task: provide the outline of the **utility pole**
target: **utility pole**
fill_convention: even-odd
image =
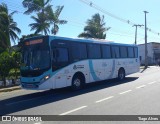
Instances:
[[[140,27],[145,25],[141,25],[137,24],[136,26],[136,24],[131,27],[136,27],[135,32],[135,44],[137,44],[137,27]]]
[[[149,12],[145,11],[144,10],[145,16],[145,70],[148,66],[148,56],[147,43],[147,23],[146,14]]]

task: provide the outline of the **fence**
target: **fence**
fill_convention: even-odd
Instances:
[[[6,80],[6,86],[11,86],[16,84],[17,85],[21,84],[20,83],[20,79],[16,79],[15,84],[13,84],[12,80]],[[3,81],[0,81],[0,86],[3,86],[4,85]]]

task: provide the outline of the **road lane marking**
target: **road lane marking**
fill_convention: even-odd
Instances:
[[[137,89],[143,88],[147,85],[142,85],[137,87],[135,88]]]
[[[119,93],[121,95],[132,91],[133,90],[129,90]]]
[[[154,82],[147,83],[151,85],[152,84],[156,83],[156,81],[152,81]]]
[[[94,103],[99,103],[112,98],[115,96],[111,96],[97,101]]]
[[[81,106],[81,107],[68,111],[61,114],[58,115],[66,115],[70,113],[74,112],[87,107],[88,106]]]

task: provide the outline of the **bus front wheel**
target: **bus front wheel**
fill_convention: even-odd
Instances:
[[[75,76],[74,78],[73,76],[72,85],[72,90],[78,90],[82,88],[82,81],[83,81],[81,77],[79,76]]]
[[[123,68],[120,68],[118,72],[118,80],[124,80],[125,78],[125,72]]]

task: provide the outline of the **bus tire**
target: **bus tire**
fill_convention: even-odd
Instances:
[[[83,85],[84,82],[82,81],[84,81],[82,76],[80,75],[75,75],[72,80],[72,87],[71,85],[72,90],[75,90],[73,91],[78,90],[82,89]]]
[[[120,81],[125,79],[125,70],[122,68],[120,68],[118,72],[118,80],[120,80]]]

